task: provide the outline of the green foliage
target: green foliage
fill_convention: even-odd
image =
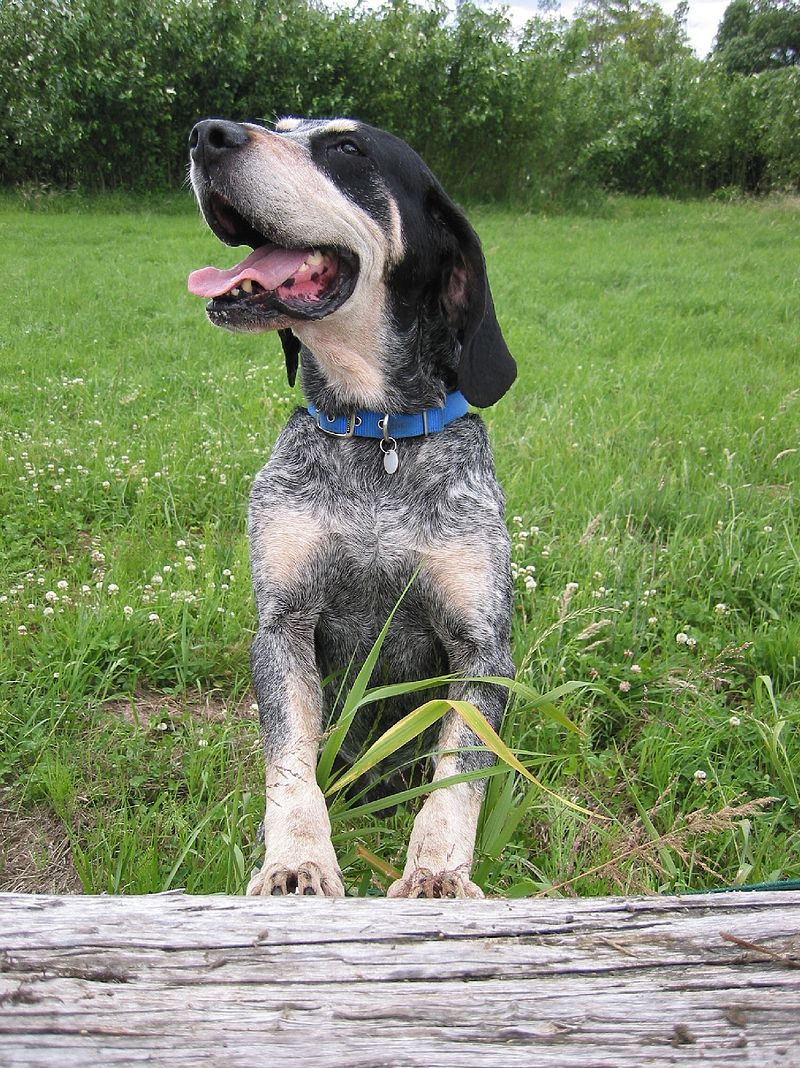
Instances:
[[[714,54],[728,72],[748,75],[770,70],[798,65],[800,61],[800,3],[796,0],[733,0],[726,9],[719,27],[714,50]]]
[[[727,11],[714,60],[700,62],[687,47],[681,5],[673,17],[648,0],[586,0],[572,22],[541,14],[516,33],[502,9],[488,12],[467,2],[451,20],[446,3],[394,0],[380,8],[330,9],[312,0],[104,0],[7,0],[0,9],[0,181],[41,193],[53,187],[163,189],[176,186],[185,172],[187,136],[195,120],[212,114],[267,122],[283,114],[353,115],[401,134],[419,150],[453,194],[467,199],[519,201],[533,207],[586,200],[597,187],[635,193],[700,193],[720,187],[750,190],[797,187],[800,168],[800,119],[796,101],[794,25],[798,18],[796,2],[736,0]],[[756,34],[762,60],[741,62],[730,57]],[[748,72],[775,67],[764,81]]]

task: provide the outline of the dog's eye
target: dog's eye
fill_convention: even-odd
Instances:
[[[359,146],[354,141],[346,139],[336,143],[335,148],[338,151],[351,155],[363,155]]]

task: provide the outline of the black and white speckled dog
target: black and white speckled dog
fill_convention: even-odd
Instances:
[[[483,423],[466,405],[491,406],[509,389],[517,371],[497,324],[478,237],[418,155],[405,142],[352,119],[316,120],[291,119],[280,120],[274,130],[216,119],[199,122],[191,136],[191,181],[203,214],[213,232],[228,245],[250,245],[254,253],[228,272],[206,267],[190,276],[190,291],[211,298],[206,310],[212,323],[236,331],[279,331],[291,384],[302,357],[301,383],[310,407],[295,410],[252,488],[249,517],[253,577],[259,624],[250,655],[266,750],[265,862],[247,887],[250,894],[344,894],[325,803],[314,772],[327,701],[320,680],[363,659],[413,573],[420,572],[396,614],[376,671],[382,681],[405,681],[451,673],[463,678],[514,673],[509,651],[511,584],[503,501]],[[482,896],[469,878],[483,786],[472,781],[432,792],[415,820],[403,876],[388,890],[391,896]],[[453,752],[478,741],[453,712],[443,721],[435,779],[491,762],[483,752]],[[451,686],[451,695],[474,702],[496,728],[506,694],[498,685],[469,682]],[[419,694],[385,707],[384,714],[397,719],[420,701]],[[369,719],[354,728],[363,738],[382,727]]]

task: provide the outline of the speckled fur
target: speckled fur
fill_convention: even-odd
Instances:
[[[461,677],[514,675],[509,649],[511,609],[510,544],[504,518],[504,505],[484,424],[476,414],[464,415],[435,435],[398,441],[399,470],[387,474],[377,439],[337,438],[323,433],[304,408],[295,410],[252,488],[249,511],[252,575],[259,622],[250,657],[267,760],[266,861],[250,882],[248,893],[343,893],[343,885],[330,842],[330,825],[314,776],[317,749],[333,699],[349,664],[360,666],[412,576],[417,575],[396,613],[372,681],[399,682],[451,673]],[[316,139],[354,131],[373,165],[374,200],[382,203],[383,246],[370,251],[371,261],[387,263],[383,280],[358,283],[372,286],[380,320],[369,320],[374,351],[363,352],[379,376],[387,411],[407,412],[440,405],[446,393],[459,386],[479,406],[495,402],[513,380],[514,366],[497,327],[477,237],[420,159],[398,139],[355,123],[318,124],[292,120],[271,133],[243,126],[250,143],[229,123],[231,156],[204,171],[201,158],[193,163],[192,179],[202,207],[220,169],[228,201],[235,196],[237,173],[245,175],[245,189],[269,187],[261,168],[274,137],[292,137],[291,153],[302,143],[302,181],[308,185]],[[393,896],[481,896],[469,875],[483,784],[479,781],[433,792],[417,815],[404,874],[389,890]],[[359,352],[359,335],[347,336],[349,304],[307,330],[301,322],[291,328],[300,341],[303,393],[320,409],[334,415],[347,410],[340,374],[334,386],[326,375],[343,335],[349,352]],[[483,751],[451,752],[480,743],[453,712],[442,721],[435,778],[488,766],[492,759]],[[364,743],[432,694],[416,694],[365,708],[355,721],[343,752],[351,759]],[[466,681],[449,687],[449,696],[472,701],[497,729],[507,694],[499,685]],[[283,191],[292,185],[283,142],[273,156]],[[352,186],[342,186],[353,203],[351,229],[357,230],[364,211]],[[327,331],[324,362],[304,342]],[[290,366],[299,345],[285,329],[282,338]],[[371,294],[356,289],[353,307],[369,308]],[[248,217],[257,225],[270,225],[269,208],[264,221],[250,206]],[[373,241],[374,221],[368,221],[359,240]],[[284,203],[280,222],[284,232],[291,223]],[[394,184],[386,159],[403,173]],[[227,136],[222,124],[214,131],[217,144]],[[334,675],[325,692],[320,681]],[[477,312],[467,306],[474,292]],[[337,224],[328,216],[326,234]]]

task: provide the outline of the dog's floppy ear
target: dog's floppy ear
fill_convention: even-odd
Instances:
[[[299,363],[300,342],[289,328],[277,331],[284,351],[288,382],[290,387],[294,387]]]
[[[507,347],[496,318],[480,241],[463,212],[453,204],[441,189],[437,187],[434,191],[430,207],[435,223],[444,228],[445,258],[441,290],[441,302],[449,324],[461,344],[461,354],[458,369],[458,387],[470,403],[478,407],[488,407],[500,399],[510,387],[516,376],[516,364]]]

